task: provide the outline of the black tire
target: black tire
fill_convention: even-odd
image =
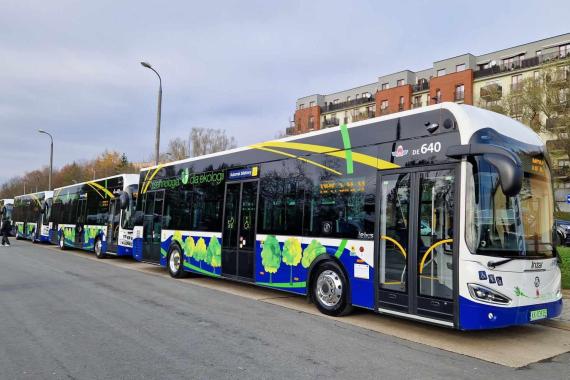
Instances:
[[[177,245],[173,245],[170,249],[167,260],[167,265],[168,271],[171,277],[176,278],[181,278],[186,277],[186,273],[183,269],[183,265],[184,259],[182,249]]]
[[[104,259],[108,256],[106,254],[102,252],[102,242],[100,238],[98,237],[97,237],[94,242],[94,252],[97,258],[100,259]]]
[[[348,298],[349,286],[348,281],[344,273],[338,264],[332,260],[324,262],[314,269],[314,273],[312,277],[310,290],[312,302],[316,305],[320,312],[327,315],[334,316],[340,316],[348,314],[352,311],[352,305],[348,303]]]
[[[64,240],[65,242],[65,236],[64,238],[63,231],[62,233],[59,240],[59,244],[58,244],[60,249],[62,250],[66,250],[68,248],[65,245]]]

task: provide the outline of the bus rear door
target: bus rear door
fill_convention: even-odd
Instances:
[[[456,183],[454,166],[436,166],[429,169],[400,169],[380,172],[378,185],[379,197],[379,219],[377,223],[377,258],[378,310],[385,313],[404,316],[445,325],[452,326],[454,322],[457,281],[457,255],[453,241],[454,223],[457,219],[458,208],[455,203]]]

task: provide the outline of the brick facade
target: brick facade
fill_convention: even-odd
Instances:
[[[294,134],[305,133],[314,130],[320,130],[320,124],[321,108],[318,106],[314,106],[296,110],[294,118],[295,122],[295,127]],[[310,117],[313,117],[313,129],[309,128]]]
[[[412,86],[408,84],[409,85],[405,85],[378,91],[375,96],[376,110],[376,116],[379,116],[390,113],[393,113],[405,110],[409,110],[411,106]],[[383,101],[388,101],[388,107],[386,111],[383,111],[381,108]],[[400,109],[400,99],[402,96],[404,99],[403,107],[404,108]]]
[[[473,70],[469,69],[466,70],[452,73],[438,77],[431,78],[429,85],[430,104],[436,104],[435,98],[439,89],[441,94],[439,102],[452,102],[460,100],[455,98],[456,87],[459,85],[464,85],[464,97],[463,102],[466,104],[473,105]]]

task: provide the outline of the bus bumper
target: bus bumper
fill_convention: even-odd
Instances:
[[[546,318],[541,320],[555,318],[561,314],[563,304],[562,299],[547,303],[514,307],[502,307],[486,304],[478,303],[460,296],[459,309],[460,316],[459,321],[459,329],[464,330],[492,329],[518,325],[523,325],[538,321],[531,321],[531,311],[543,309],[547,311]]]

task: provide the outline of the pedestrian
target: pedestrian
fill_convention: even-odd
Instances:
[[[11,223],[9,219],[7,219],[2,223],[1,232],[0,230],[2,237],[2,246],[6,246],[9,247],[10,245],[9,238],[8,238],[12,228]]]

